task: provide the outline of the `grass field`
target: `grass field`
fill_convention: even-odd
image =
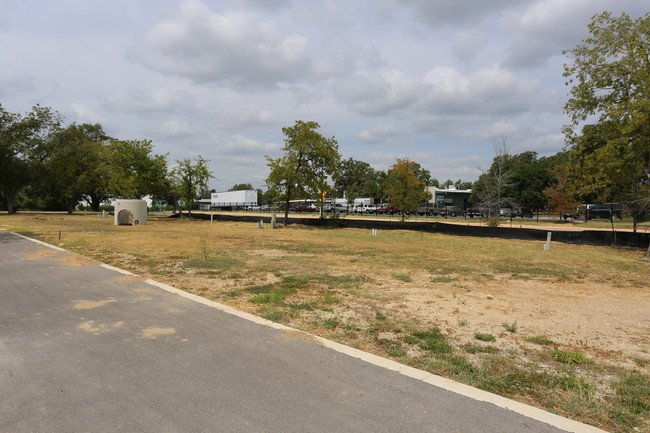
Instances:
[[[0,215],[0,228],[16,231],[57,245],[222,303],[380,355],[615,432],[650,431],[650,263],[638,260],[645,251],[634,249],[582,246],[553,243],[550,251],[545,253],[541,242],[461,237],[403,231],[381,231],[373,237],[369,230],[342,229],[332,230],[293,226],[279,230],[259,229],[252,223],[215,223],[152,217],[147,226],[117,227],[111,218],[49,214]]]

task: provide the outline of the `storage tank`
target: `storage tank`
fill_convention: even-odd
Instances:
[[[131,199],[119,199],[114,202],[114,225],[130,225],[147,224],[147,204],[145,200]]]

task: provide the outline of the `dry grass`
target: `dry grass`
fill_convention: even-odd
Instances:
[[[402,231],[382,231],[375,237],[367,230],[330,230],[300,227],[263,231],[251,223],[223,223],[153,218],[147,226],[115,227],[110,219],[78,216],[27,214],[0,217],[0,227],[27,234],[177,287],[292,326],[443,375],[614,431],[628,431],[633,425],[644,431],[650,418],[644,410],[650,354],[650,264],[639,261],[642,250],[582,246],[554,243],[550,252],[543,252],[542,242],[460,237]],[[636,412],[621,402],[631,400],[616,393],[630,373],[641,377],[635,401]],[[561,363],[556,353],[572,353],[585,363]],[[517,332],[504,331],[503,323],[517,323]],[[474,337],[479,334],[495,336],[488,344]]]

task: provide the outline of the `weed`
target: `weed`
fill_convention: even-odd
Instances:
[[[408,275],[404,274],[393,274],[393,278],[400,280],[404,282],[412,282],[412,278]]]
[[[294,310],[302,310],[313,311],[314,309],[314,305],[316,305],[312,302],[302,302],[300,303],[293,303],[287,304],[287,306]]]
[[[551,345],[555,343],[551,340],[543,337],[536,336],[534,337],[530,337],[526,340],[528,341],[536,344],[543,345]]]
[[[496,341],[496,337],[494,335],[486,333],[475,333],[474,336],[475,339],[487,342],[494,342]]]
[[[325,327],[327,329],[333,329],[337,328],[340,324],[340,322],[338,320],[334,319],[328,319],[323,322],[323,327]]]
[[[502,324],[503,328],[509,332],[514,333],[516,333],[518,328],[516,319],[512,324],[510,324],[507,322],[503,322]]]
[[[457,321],[458,326],[465,327],[469,325],[469,321],[467,319],[463,318],[459,318]]]
[[[438,276],[440,277],[435,277],[431,279],[431,282],[436,283],[448,283],[454,281],[454,278],[452,277]]]
[[[615,388],[617,393],[620,398],[623,405],[628,411],[636,415],[650,412],[650,381],[647,377],[637,373],[631,373],[624,378],[620,383],[616,384]]]
[[[386,315],[380,311],[377,311],[375,314],[375,319],[380,320],[386,320]]]
[[[234,290],[226,292],[226,296],[233,298],[241,296],[241,291],[239,290]]]
[[[268,303],[278,304],[283,302],[286,297],[282,295],[277,293],[263,293],[250,297],[249,302],[256,304],[270,304]]]
[[[414,332],[412,335],[420,340],[419,344],[422,349],[430,351],[437,354],[442,354],[451,352],[451,346],[446,340],[446,336],[440,332],[437,328],[434,328],[430,331]]]
[[[564,351],[558,349],[553,352],[553,356],[555,360],[562,363],[569,364],[583,364],[591,362],[583,353],[578,352]]]
[[[201,256],[204,261],[208,261],[210,259],[211,253],[211,249],[207,239],[207,235],[202,235],[200,238],[200,250]]]
[[[262,318],[272,321],[277,322],[283,321],[285,318],[285,314],[283,311],[279,310],[272,310],[261,315]]]
[[[500,350],[494,346],[489,345],[485,346],[479,345],[467,345],[463,346],[463,348],[466,352],[471,354],[482,353],[487,353],[492,354],[496,353]]]

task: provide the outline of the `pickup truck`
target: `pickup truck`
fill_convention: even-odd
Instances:
[[[587,219],[600,218],[605,218],[610,219],[614,217],[621,219],[625,215],[629,214],[629,206],[619,203],[604,203],[602,204],[596,204],[587,210]]]

